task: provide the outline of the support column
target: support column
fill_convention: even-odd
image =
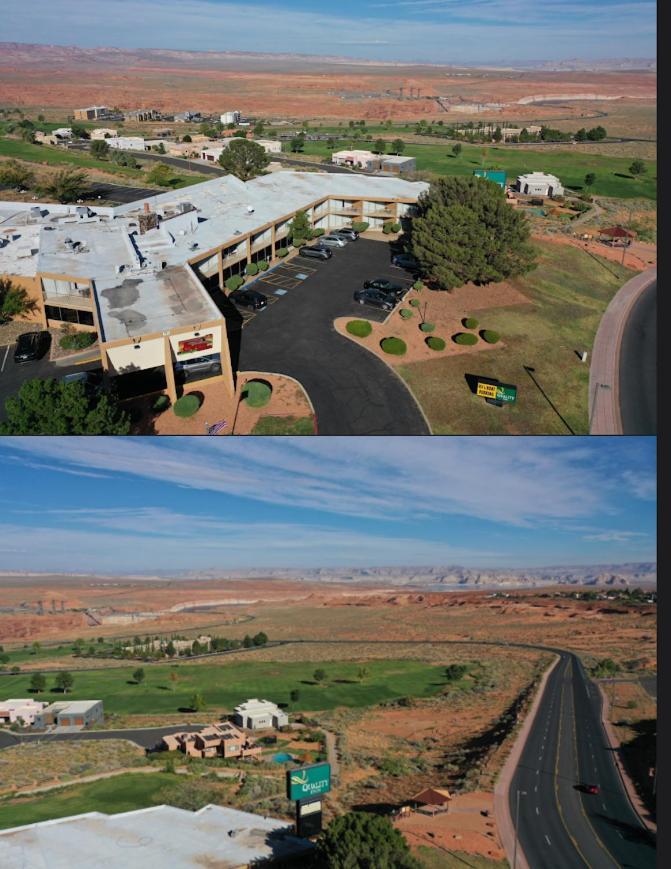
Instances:
[[[221,340],[220,359],[222,374],[230,397],[233,397],[235,393],[235,384],[227,332],[226,321],[224,320],[221,325]]]
[[[167,391],[171,401],[173,404],[178,399],[172,359],[172,350],[169,336],[164,336],[164,368],[166,376]]]
[[[222,292],[225,286],[224,282],[223,271],[223,251],[221,248],[218,252],[218,277],[219,288]]]

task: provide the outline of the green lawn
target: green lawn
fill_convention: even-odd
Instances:
[[[314,435],[314,425],[312,417],[278,417],[270,415],[266,415],[259,418],[252,431],[252,435]]]
[[[73,699],[102,699],[107,713],[175,713],[181,708],[188,708],[194,692],[202,693],[208,707],[229,710],[248,697],[266,697],[274,702],[287,703],[289,709],[320,710],[338,706],[363,707],[404,696],[428,697],[446,686],[443,669],[420,662],[399,660],[366,662],[368,674],[361,683],[358,679],[360,664],[352,662],[287,662],[233,661],[228,663],[223,660],[220,664],[145,665],[146,680],[140,685],[133,684],[132,675],[137,666],[81,672],[73,671],[74,685],[67,697]],[[30,680],[28,673],[2,677],[2,690],[6,697],[27,696]],[[63,695],[52,691],[55,674],[48,674],[48,690],[36,698],[44,700],[62,699]],[[328,678],[321,684],[314,683],[313,674],[316,668],[325,669]],[[300,700],[290,704],[289,695],[292,688],[300,691]],[[174,670],[179,679],[173,683],[169,677]]]
[[[568,434],[570,429],[577,434],[588,434],[588,394],[589,360],[581,364],[575,351],[590,350],[602,315],[615,291],[635,274],[613,262],[593,257],[579,249],[547,242],[534,242],[539,254],[538,267],[526,276],[510,281],[530,300],[528,305],[487,309],[474,312],[483,328],[498,331],[505,345],[486,351],[407,364],[398,369],[425,411],[435,434]],[[498,408],[471,393],[465,377],[469,374],[495,378],[518,387],[517,404]],[[533,374],[545,395],[535,384],[523,366],[535,368]]]
[[[634,158],[606,156],[586,153],[575,147],[569,146],[564,150],[537,150],[464,144],[461,154],[456,158],[451,152],[452,142],[447,141],[434,144],[423,145],[406,143],[402,155],[416,158],[416,169],[442,175],[471,175],[473,170],[483,166],[483,149],[486,153],[484,166],[499,166],[507,171],[509,183],[518,175],[534,171],[545,171],[556,175],[567,188],[582,189],[586,173],[596,173],[597,179],[592,189],[593,194],[623,198],[642,197],[656,199],[656,162],[644,161],[647,171],[643,177],[636,179],[629,175],[628,168]],[[328,158],[332,151],[350,147],[352,139],[337,140],[334,150],[325,142],[306,141],[303,153]],[[353,147],[369,149],[373,143],[360,140]],[[283,148],[289,149],[288,142]]]
[[[426,846],[420,846],[415,853],[425,869],[504,869],[509,866],[508,860],[498,861],[484,856],[457,851],[447,852]]]
[[[0,156],[23,160],[35,163],[46,163],[52,165],[70,165],[80,169],[93,168],[129,177],[141,178],[143,173],[139,170],[120,166],[110,161],[105,161],[93,158],[86,151],[77,151],[45,145],[38,145],[25,142],[19,139],[9,138],[0,138]]]
[[[69,786],[26,799],[14,798],[0,800],[0,830],[52,819],[96,811],[112,814],[135,810],[156,804],[156,795],[165,785],[174,784],[175,776],[168,773],[157,772],[152,774],[128,773],[86,784]]]

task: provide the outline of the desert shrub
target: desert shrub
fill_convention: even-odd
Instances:
[[[267,382],[259,380],[251,380],[246,385],[243,397],[247,404],[252,407],[263,407],[269,402],[272,392],[272,387]]]
[[[416,280],[413,285],[413,289],[418,291],[422,289],[423,287],[423,282],[420,280]]]
[[[478,325],[478,320],[474,318],[467,318],[462,319],[462,324],[464,328],[471,329],[476,329]]]
[[[500,335],[496,331],[488,330],[483,330],[480,332],[480,336],[486,343],[493,344],[497,343],[500,339]]]
[[[407,350],[406,344],[402,339],[395,337],[387,337],[380,342],[380,346],[383,351],[388,354],[400,356],[405,354]]]
[[[400,222],[393,222],[391,225],[391,231],[392,233],[396,233],[400,232],[402,227],[401,226]]]
[[[369,222],[363,221],[353,221],[351,225],[352,229],[359,233],[365,232],[370,226]]]
[[[454,342],[461,345],[470,346],[474,345],[478,342],[478,336],[471,333],[457,333],[453,338]]]
[[[434,336],[430,336],[425,339],[425,342],[430,349],[437,351],[441,351],[445,349],[446,343],[444,339]]]
[[[411,306],[415,307],[419,307],[420,303],[420,300],[418,299],[411,299],[409,303]]]
[[[245,270],[245,274],[252,276],[258,274],[259,268],[258,264],[254,263],[248,263]]]
[[[96,333],[92,332],[77,332],[75,333],[65,334],[60,338],[59,343],[62,349],[71,349],[75,350],[84,349],[91,346],[96,341],[97,337]]]
[[[162,412],[167,409],[170,405],[170,399],[168,395],[162,394],[157,397],[152,406],[152,410],[157,413]]]
[[[400,313],[400,315],[403,319],[407,319],[411,318],[414,314],[414,312],[410,309],[401,309],[399,313]]]
[[[226,279],[225,284],[226,288],[230,291],[235,291],[245,282],[239,275],[235,275]]]
[[[358,337],[366,337],[372,333],[372,326],[370,322],[365,320],[350,320],[346,326],[346,330],[351,334]]]
[[[421,323],[419,327],[421,331],[426,332],[431,332],[435,330],[435,324],[428,322],[423,322],[425,323]]]
[[[257,263],[257,264],[259,271],[265,271],[268,269],[269,265],[267,261],[263,260],[262,260]]]
[[[288,248],[284,247],[281,247],[276,250],[276,254],[277,256],[282,258],[287,256],[288,252]]]
[[[178,399],[173,406],[173,410],[176,416],[184,418],[189,417],[196,413],[200,406],[200,400],[198,396],[192,393],[190,393]]]

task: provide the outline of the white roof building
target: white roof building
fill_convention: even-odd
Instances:
[[[103,127],[90,130],[90,138],[92,141],[112,138],[118,138],[118,130],[111,128],[101,128]]]
[[[145,140],[141,137],[123,137],[115,136],[107,139],[108,144],[111,148],[123,150],[130,150],[145,151]]]
[[[518,176],[516,182],[516,189],[520,192],[524,194],[548,196],[559,195],[563,195],[564,189],[560,181],[556,176],[540,172],[533,172],[527,174]]]
[[[362,168],[367,168],[380,162],[380,156],[366,150],[358,150],[344,150],[332,153],[331,162],[335,165],[345,165]]]
[[[25,725],[32,725],[36,716],[47,704],[43,702],[36,701],[32,698],[20,699],[11,698],[4,701],[0,701],[0,723],[15,723],[20,719]]]
[[[288,724],[288,715],[275,704],[266,700],[251,699],[235,707],[234,719],[236,724],[248,729],[261,729],[273,727],[278,729]]]

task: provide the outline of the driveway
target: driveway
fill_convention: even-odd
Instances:
[[[407,273],[391,265],[389,244],[362,238],[334,251],[329,261],[296,257],[253,283],[252,287],[274,300],[268,308],[246,319],[242,330],[230,336],[234,365],[239,370],[265,371],[289,375],[299,381],[307,391],[315,409],[319,434],[328,435],[425,435],[431,432],[415,400],[400,378],[380,359],[336,332],[332,322],[338,317],[347,316],[383,321],[386,315],[377,309],[355,303],[352,294],[368,278],[387,277],[407,286],[412,282]]]

